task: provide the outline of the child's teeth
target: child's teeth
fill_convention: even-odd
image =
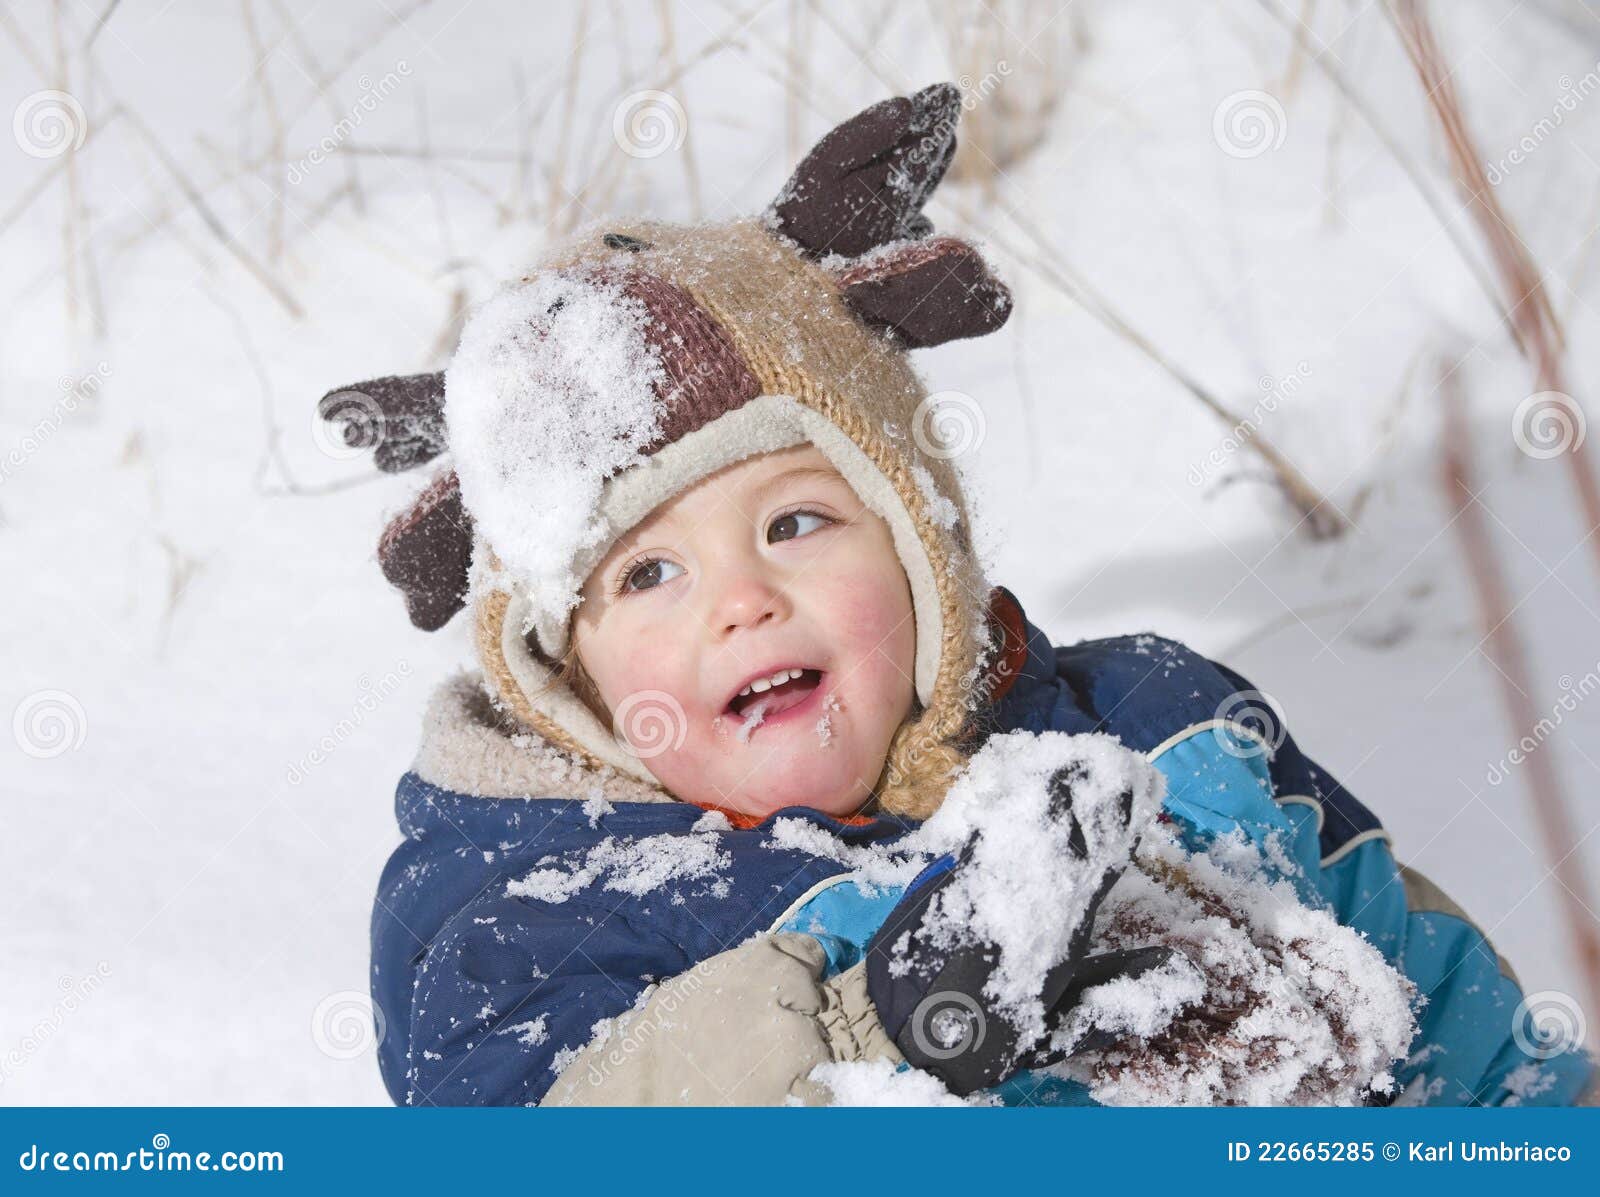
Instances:
[[[800,678],[804,671],[799,668],[791,668],[779,671],[769,678],[756,680],[748,684],[738,692],[738,696],[743,696],[755,693],[761,693],[777,685],[783,684],[789,680]]]

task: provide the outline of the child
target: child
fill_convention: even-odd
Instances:
[[[443,685],[430,704],[421,751],[396,793],[403,843],[384,872],[373,920],[373,995],[388,1028],[379,1056],[390,1095],[407,1104],[820,1102],[856,1083],[932,1076],[931,1091],[992,1101],[1394,1101],[1434,1104],[1570,1104],[1591,1080],[1586,1057],[1543,1050],[1514,973],[1462,910],[1418,872],[1395,863],[1380,823],[1264,716],[1246,679],[1173,641],[1139,634],[1053,647],[1009,592],[982,579],[938,395],[929,398],[905,351],[989,332],[1005,322],[1011,300],[970,244],[932,233],[921,209],[952,156],[960,93],[943,84],[870,107],[819,142],[761,220],[690,228],[643,222],[586,228],[472,316],[447,374],[382,379],[325,397],[321,409],[390,471],[419,466],[448,448],[452,465],[383,534],[378,557],[417,625],[431,631],[467,609],[483,671]]]

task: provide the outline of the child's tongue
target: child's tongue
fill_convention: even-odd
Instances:
[[[813,671],[807,669],[799,678],[790,680],[761,693],[737,698],[733,705],[734,715],[747,718],[759,708],[762,719],[774,717],[804,701],[819,683],[821,677]]]

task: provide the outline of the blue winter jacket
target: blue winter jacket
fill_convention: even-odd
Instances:
[[[828,954],[828,976],[852,965],[899,895],[897,890],[862,891],[843,864],[774,845],[772,828],[779,818],[810,820],[852,844],[891,843],[916,825],[889,815],[852,825],[800,806],[778,811],[755,828],[717,833],[723,857],[709,873],[637,895],[598,882],[559,901],[508,896],[508,883],[559,862],[575,867],[596,844],[687,833],[706,812],[678,802],[622,802],[591,814],[579,798],[561,795],[476,796],[443,788],[412,771],[397,786],[396,815],[405,838],[383,872],[372,921],[372,993],[382,1019],[381,1069],[392,1099],[405,1104],[537,1104],[598,1021],[627,1011],[643,989],[770,928],[815,934]],[[1435,1105],[1570,1104],[1591,1083],[1592,1063],[1577,1051],[1542,1059],[1517,977],[1467,915],[1424,877],[1397,864],[1378,819],[1299,749],[1283,729],[1262,729],[1274,749],[1263,752],[1218,720],[1219,710],[1247,708],[1255,689],[1243,677],[1177,642],[1152,635],[1126,635],[1058,647],[1024,618],[1027,653],[1015,682],[987,712],[982,734],[1018,730],[1110,733],[1149,758],[1168,780],[1165,811],[1192,845],[1238,827],[1258,843],[1277,832],[1294,863],[1285,873],[1308,903],[1322,905],[1365,936],[1418,985],[1420,1032],[1396,1078],[1412,1103]],[[996,1090],[1007,1104],[1094,1104],[1078,1084],[1026,1072]]]

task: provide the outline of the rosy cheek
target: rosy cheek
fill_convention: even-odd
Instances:
[[[632,696],[653,692],[676,693],[681,685],[682,669],[672,661],[647,650],[620,656],[612,661],[608,674],[608,683],[603,690],[613,711]]]
[[[909,626],[911,613],[909,595],[900,593],[890,579],[852,578],[840,581],[828,599],[828,606],[838,613],[836,626],[841,634],[870,647],[888,638],[892,641],[901,624]]]

